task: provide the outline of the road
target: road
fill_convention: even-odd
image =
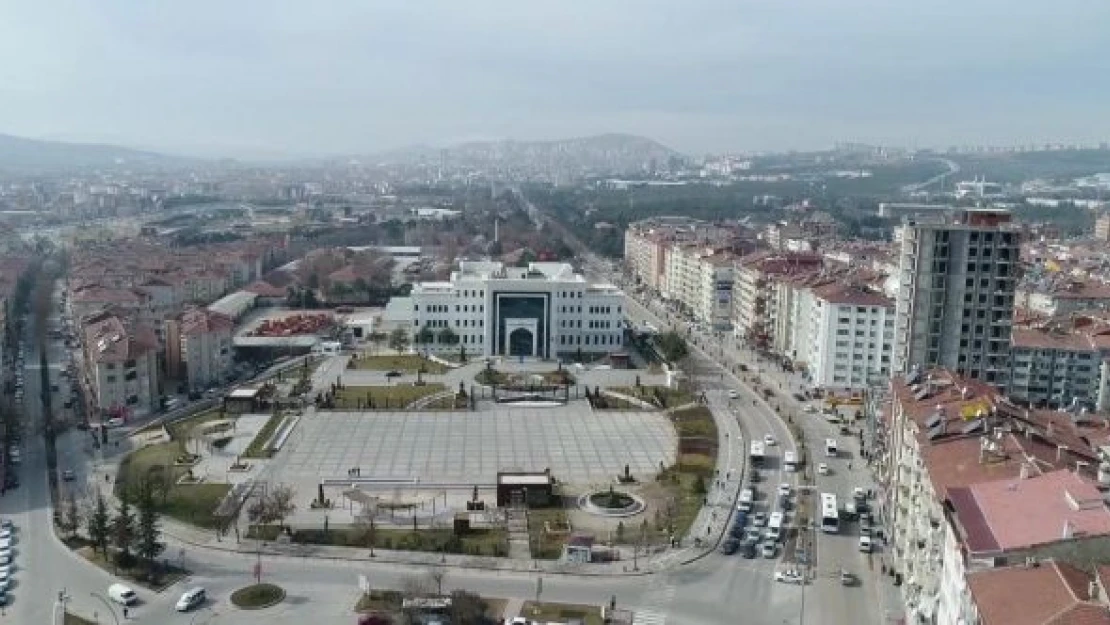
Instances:
[[[948,171],[934,176],[922,182],[913,184],[905,185],[901,189],[903,193],[912,193],[927,188],[932,185],[958,173],[961,169],[960,165],[954,161],[946,158],[935,159],[947,166]]]

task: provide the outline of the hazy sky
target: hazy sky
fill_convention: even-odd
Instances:
[[[449,1],[415,0],[0,0],[0,132],[46,138],[105,141],[192,154],[249,156],[371,152],[418,143],[440,145],[475,138],[549,139],[613,131],[644,134],[686,152],[826,147],[839,139],[916,146],[1110,139],[1110,3],[1103,0],[670,0]]]

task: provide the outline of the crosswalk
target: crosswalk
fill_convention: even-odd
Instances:
[[[666,625],[668,608],[675,594],[676,590],[673,584],[666,581],[665,576],[655,576],[644,593],[644,603],[635,609],[633,613],[633,625]]]

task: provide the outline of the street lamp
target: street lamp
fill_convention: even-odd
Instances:
[[[116,625],[119,625],[119,620],[115,613],[111,603],[102,595],[98,593],[94,592],[90,592],[90,596],[99,600],[107,608],[108,612],[112,617]]]

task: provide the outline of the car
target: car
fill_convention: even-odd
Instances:
[[[854,499],[858,501],[862,501],[867,498],[867,494],[866,490],[861,487],[855,487],[853,490],[853,495]]]
[[[0,521],[0,529],[6,530],[10,532],[10,531],[14,529],[14,525],[13,521],[9,518],[5,518]]]
[[[774,436],[770,434],[765,434],[764,441],[765,445],[769,446],[773,446],[777,444],[777,442]]]
[[[10,565],[13,559],[10,550],[6,554],[0,550],[0,565]]]
[[[107,594],[110,599],[115,602],[124,606],[130,606],[138,601],[138,596],[133,589],[123,584],[116,583],[109,586]]]
[[[10,540],[12,536],[12,532],[10,528],[0,528],[0,540]]]
[[[530,625],[527,619],[523,617],[513,617],[510,621],[506,621],[508,625]]]
[[[859,525],[860,534],[870,536],[872,533],[872,529],[873,529],[871,521],[870,516],[866,514],[860,515]]]
[[[754,541],[749,541],[745,540],[741,545],[740,552],[741,556],[746,559],[754,559],[757,555],[757,543]]]
[[[730,527],[728,534],[730,538],[739,540],[744,537],[745,531],[745,526],[735,524]]]
[[[206,598],[206,592],[204,588],[200,587],[195,587],[184,592],[175,605],[176,611],[181,612],[188,611],[203,604]]]
[[[9,603],[9,599],[7,593],[5,592],[0,592],[0,606],[5,606]]]
[[[390,378],[396,377],[400,377],[403,375],[400,371],[394,370],[390,370],[385,373],[385,377]]]
[[[793,488],[791,484],[784,482],[779,484],[778,491],[779,495],[788,497],[792,494]]]
[[[829,466],[825,463],[818,463],[818,474],[824,476],[830,475],[830,471]]]
[[[738,551],[739,547],[739,541],[733,538],[729,538],[721,545],[720,552],[724,555],[733,555]]]
[[[738,392],[734,390],[730,390],[729,392],[728,390],[728,397],[731,399],[737,399],[739,398],[739,394]]]
[[[870,553],[872,550],[872,541],[870,536],[866,535],[861,535],[859,538],[859,551],[865,553]]]
[[[12,537],[8,537],[0,539],[0,550],[5,549],[10,549],[12,545]]]
[[[850,572],[845,570],[841,570],[840,575],[840,580],[842,585],[847,586],[853,586],[857,584],[858,580],[855,575]]]
[[[796,400],[800,402],[804,402],[807,401],[807,397],[804,395],[800,393],[794,393],[793,396]]]
[[[67,469],[62,472],[62,479],[65,481],[75,481],[75,473],[72,469]]]
[[[0,547],[0,561],[5,560],[9,562],[14,558],[14,554],[12,549],[10,545],[4,547]]]
[[[764,512],[758,512],[752,516],[752,523],[753,527],[762,527],[766,525],[767,521],[767,514]]]
[[[114,417],[107,420],[106,426],[110,428],[115,428],[122,427],[125,423],[124,419],[120,417]]]
[[[774,580],[778,582],[793,584],[804,584],[804,577],[800,572],[790,569],[792,570],[782,570],[774,572]]]
[[[761,547],[761,553],[764,558],[774,558],[777,554],[777,543],[773,541],[768,540],[763,543]]]
[[[807,413],[816,413],[818,410],[814,405],[810,404],[803,406],[803,411]]]
[[[10,576],[14,568],[14,564],[10,563],[5,564],[0,564],[0,575],[5,576]]]

